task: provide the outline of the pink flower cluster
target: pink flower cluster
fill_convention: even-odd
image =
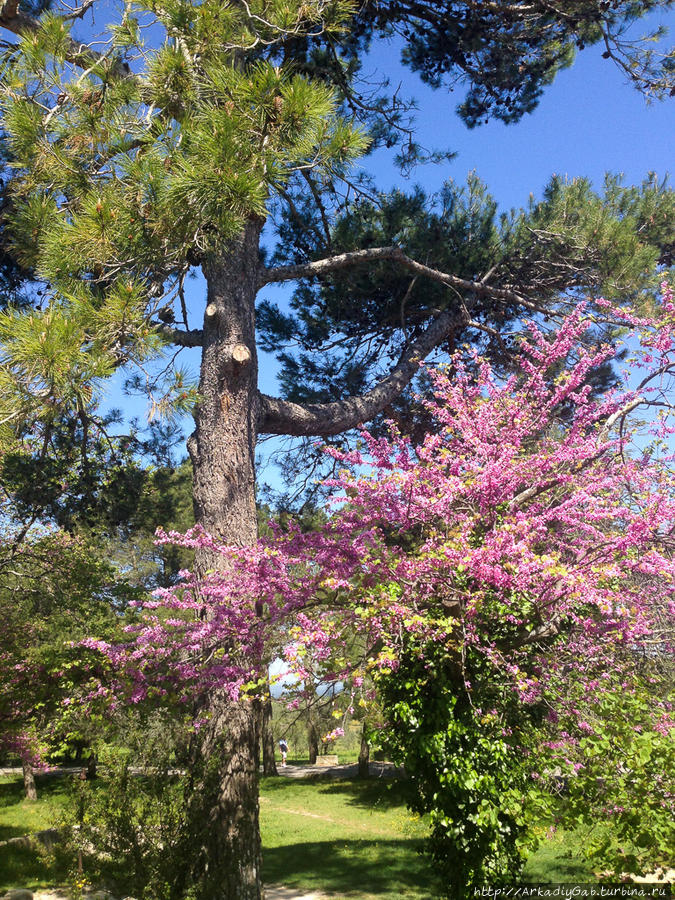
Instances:
[[[658,317],[648,321],[599,304],[632,331],[624,341],[633,350],[632,371],[640,376],[637,389],[623,386],[594,399],[588,380],[595,369],[615,356],[616,347],[595,345],[592,316],[582,306],[552,335],[532,325],[520,348],[520,372],[502,380],[482,358],[430,371],[435,396],[424,400],[434,426],[419,447],[393,430],[387,440],[363,432],[360,451],[329,451],[344,468],[329,484],[334,493],[333,515],[321,529],[306,534],[292,525],[252,547],[219,547],[198,528],[185,535],[160,533],[159,541],[219,550],[228,560],[227,570],[198,580],[188,572],[177,587],[157,592],[124,648],[99,646],[129,682],[132,701],[171,691],[183,697],[219,687],[235,698],[257,683],[268,662],[283,656],[300,683],[351,683],[349,698],[366,689],[368,672],[396,669],[398,648],[410,634],[482,651],[525,704],[538,702],[573,659],[575,678],[588,680],[588,696],[603,689],[599,661],[612,668],[618,650],[672,653],[675,570],[672,535],[675,527],[675,498],[669,437],[673,434],[671,381],[675,372],[675,305],[666,285]],[[541,651],[538,675],[525,674],[518,663],[536,647]],[[592,733],[592,724],[580,718],[579,733]],[[659,729],[671,721],[661,715]]]

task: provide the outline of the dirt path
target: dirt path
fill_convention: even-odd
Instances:
[[[283,805],[274,804],[267,797],[260,797],[260,802],[264,807],[288,814],[297,815],[321,820],[339,826],[344,826],[352,830],[360,830],[370,835],[377,834],[384,838],[391,839],[391,830],[385,829],[374,831],[372,826],[362,825],[349,820],[342,820],[329,817],[325,815],[309,812],[305,810],[293,809]]]
[[[297,889],[286,888],[282,886],[271,885],[265,887],[265,900],[329,900],[329,895],[319,892],[299,893]]]

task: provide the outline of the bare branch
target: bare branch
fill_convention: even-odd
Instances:
[[[514,511],[520,508],[526,503],[560,484],[564,473],[561,475],[536,484],[520,492],[510,501],[509,510]],[[623,420],[628,414],[644,402],[644,397],[638,396],[609,416],[602,425],[598,439],[601,444],[608,439],[610,431],[619,420]],[[603,455],[604,451],[599,451],[580,464],[576,470],[577,473],[583,471],[595,462]]]
[[[64,20],[70,20],[79,18],[83,18],[86,13],[94,4],[97,0],[84,0],[84,2],[78,7],[73,8],[69,13],[63,16]]]
[[[330,403],[301,404],[261,395],[260,400],[261,411],[259,429],[260,433],[299,436],[331,436],[353,428],[370,420],[388,406],[404,389],[419,369],[420,362],[451,333],[454,328],[467,322],[464,312],[445,310],[436,317],[422,334],[405,350],[394,369],[365,394]]]
[[[608,417],[604,424],[600,433],[599,439],[602,443],[607,439],[611,430],[618,421],[625,418],[632,411],[644,403],[644,397],[638,396]]]
[[[172,328],[166,325],[154,324],[155,330],[166,340],[181,347],[199,347],[203,345],[203,333],[201,329],[197,329],[187,330]]]

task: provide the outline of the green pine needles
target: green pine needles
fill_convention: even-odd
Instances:
[[[338,115],[338,99],[332,89],[267,60],[270,48],[301,36],[323,34],[343,27],[353,9],[348,2],[309,2],[193,3],[173,0],[166,2],[128,2],[103,41],[81,46],[71,37],[71,21],[54,11],[41,17],[38,30],[25,35],[5,57],[1,101],[13,170],[9,219],[13,254],[51,287],[48,309],[27,315],[10,311],[0,323],[4,344],[1,378],[9,407],[9,395],[53,396],[56,404],[82,398],[83,384],[91,395],[92,381],[110,375],[118,365],[160,353],[163,341],[151,318],[178,290],[188,269],[206,253],[224,246],[252,219],[265,216],[269,199],[296,171],[314,170],[329,178],[342,172],[367,146],[367,136]]]

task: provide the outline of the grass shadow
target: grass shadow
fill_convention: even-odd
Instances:
[[[63,884],[67,880],[68,866],[63,860],[59,860],[53,855],[36,846],[17,846],[11,845],[0,848],[0,893],[20,886],[32,890]]]
[[[333,781],[329,784],[322,785],[321,792],[332,795],[345,797],[347,804],[362,808],[386,810],[406,805],[406,791],[404,783],[396,779],[383,779],[375,777],[361,779]]]
[[[0,807],[11,806],[22,801],[24,793],[22,781],[18,780],[12,781],[4,781],[0,782]]]
[[[333,783],[333,779],[327,774],[319,774],[303,778],[279,776],[265,776],[260,778],[260,787],[266,794],[271,792],[281,794],[285,792],[291,794],[296,790],[298,786],[303,786],[314,785],[312,786],[324,785]]]
[[[26,828],[19,825],[12,825],[0,824],[0,842],[6,841],[15,837],[26,836]],[[5,853],[7,848],[3,847],[0,847],[0,857]]]
[[[402,842],[394,840],[337,840],[333,841],[305,842],[265,849],[263,863],[263,876],[267,883],[281,883],[288,887],[320,890],[358,897],[371,896],[383,898],[405,896],[426,898],[440,896],[439,887],[425,860],[413,853],[402,853]],[[412,842],[405,842],[409,848]]]
[[[312,776],[307,778],[267,777],[261,779],[261,786],[265,794],[293,794],[299,786],[313,786],[321,794],[344,797],[347,803],[358,807],[371,809],[375,806],[383,810],[405,805],[405,788],[403,783],[396,779],[384,779],[376,777],[365,779],[353,779],[335,778],[329,774]]]

